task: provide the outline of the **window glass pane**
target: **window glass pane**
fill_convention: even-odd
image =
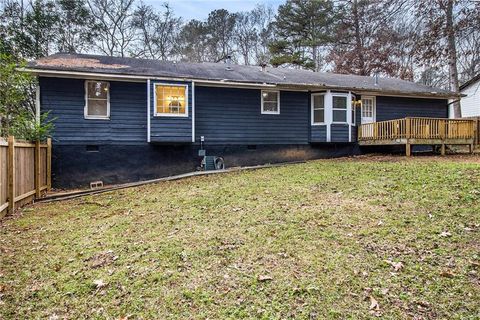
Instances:
[[[88,98],[101,99],[107,99],[108,95],[108,82],[94,81],[88,81],[87,84],[87,88]]]
[[[323,123],[324,121],[324,109],[316,109],[318,110],[314,110],[314,123]]]
[[[88,115],[93,116],[108,116],[107,109],[107,100],[96,100],[89,99],[88,102],[88,110],[87,108]]]
[[[347,98],[345,97],[333,96],[333,108],[336,109],[346,109],[347,107]]]
[[[272,91],[263,91],[262,93],[264,102],[265,101],[276,102],[279,100],[277,100],[278,96],[278,92]]]
[[[346,122],[346,110],[333,110],[333,122]]]
[[[373,100],[371,99],[362,99],[362,117],[373,117]]]
[[[314,97],[314,102],[313,100],[314,105],[314,109],[320,108],[324,108],[324,95],[317,95],[315,96]]]
[[[263,110],[265,112],[277,112],[278,110],[278,106],[277,102],[264,101]]]
[[[176,114],[185,114],[186,112],[187,101],[186,100],[186,87],[182,86],[165,86],[155,85],[156,99],[156,107],[157,113]]]

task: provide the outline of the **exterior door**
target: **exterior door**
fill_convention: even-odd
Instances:
[[[375,98],[373,97],[362,97],[361,118],[361,124],[371,123],[376,121],[376,115]]]
[[[372,123],[376,121],[376,114],[375,97],[366,96],[362,97],[361,114],[361,124],[365,124]],[[367,126],[361,126],[361,133],[363,137],[373,137],[374,129],[372,125]]]

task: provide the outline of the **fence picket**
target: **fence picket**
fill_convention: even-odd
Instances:
[[[51,142],[50,138],[45,145],[38,142],[17,141],[13,136],[9,136],[8,141],[0,140],[0,157],[2,161],[2,165],[0,165],[0,217],[3,217],[7,212],[10,214],[14,212],[16,208],[37,198],[41,197],[41,190],[49,190],[51,183]]]

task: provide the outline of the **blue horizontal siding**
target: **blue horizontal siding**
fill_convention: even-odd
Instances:
[[[447,100],[439,99],[413,98],[396,97],[376,96],[376,121],[382,121],[402,118],[407,117],[425,117],[448,118],[448,113]]]
[[[311,131],[310,129],[311,134],[311,138],[310,141],[313,142],[325,142],[327,141],[326,136],[326,125],[314,125],[316,126],[311,126]]]
[[[352,142],[357,141],[358,135],[358,126],[352,126],[351,129],[351,140]]]
[[[151,119],[150,130],[150,138],[151,142],[171,143],[188,143],[192,142],[192,86],[191,82],[165,81],[151,81],[150,90]],[[173,84],[178,84],[187,85],[188,99],[188,117],[155,116],[155,101],[154,88],[156,83]]]
[[[134,144],[146,142],[146,119],[147,115],[146,104],[146,84],[140,83],[110,81],[110,120],[84,119],[85,95],[84,80],[78,79],[39,77],[41,96],[41,108],[42,112],[50,111],[50,117],[55,118],[54,125],[53,138],[55,143],[60,144],[93,143],[130,143]]]
[[[195,95],[196,105],[195,121],[196,141],[200,141],[200,137],[204,135],[206,144],[307,144],[309,140],[309,93],[303,92],[280,91],[280,114],[261,114],[261,90],[255,89],[226,88],[197,86]]]
[[[331,142],[349,142],[349,125],[347,124],[332,124],[331,127]]]
[[[197,86],[195,94],[196,98],[196,143],[200,142],[200,136],[204,136],[207,144],[306,144],[310,142],[326,142],[326,126],[310,126],[310,92],[280,91],[280,115],[261,114],[261,89],[228,88]],[[109,120],[84,119],[84,107],[85,103],[84,80],[78,79],[40,77],[42,111],[51,111],[50,115],[55,118],[54,142],[58,144],[145,144],[147,139],[146,83],[110,81],[110,94],[111,116]],[[411,116],[447,118],[448,114],[447,101],[439,99],[428,99],[376,96],[376,113],[377,121],[389,120]],[[160,82],[188,85],[188,117],[154,117],[153,80],[150,87],[151,99],[151,141],[166,143],[190,143],[192,139],[192,84],[188,82]],[[348,142],[348,125],[331,124],[331,142]],[[352,141],[356,140],[357,126],[351,128]],[[360,123],[361,112],[359,107],[356,113],[357,124]]]

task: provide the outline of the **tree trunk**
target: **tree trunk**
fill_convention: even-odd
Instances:
[[[314,70],[315,72],[319,72],[320,68],[318,56],[318,46],[316,45],[314,45],[312,49],[313,49],[312,56],[314,63]]]
[[[447,43],[448,59],[450,84],[451,90],[457,94],[459,94],[459,86],[457,64],[457,56],[455,38],[455,34],[453,18],[453,10],[454,0],[448,0],[446,11],[446,27]],[[461,118],[461,113],[460,100],[453,103],[454,118]]]
[[[357,54],[358,60],[357,71],[359,75],[368,75],[365,66],[365,59],[364,55],[362,42],[361,37],[360,25],[358,9],[358,1],[354,0],[352,9],[353,13],[354,22],[355,36],[355,49]]]

